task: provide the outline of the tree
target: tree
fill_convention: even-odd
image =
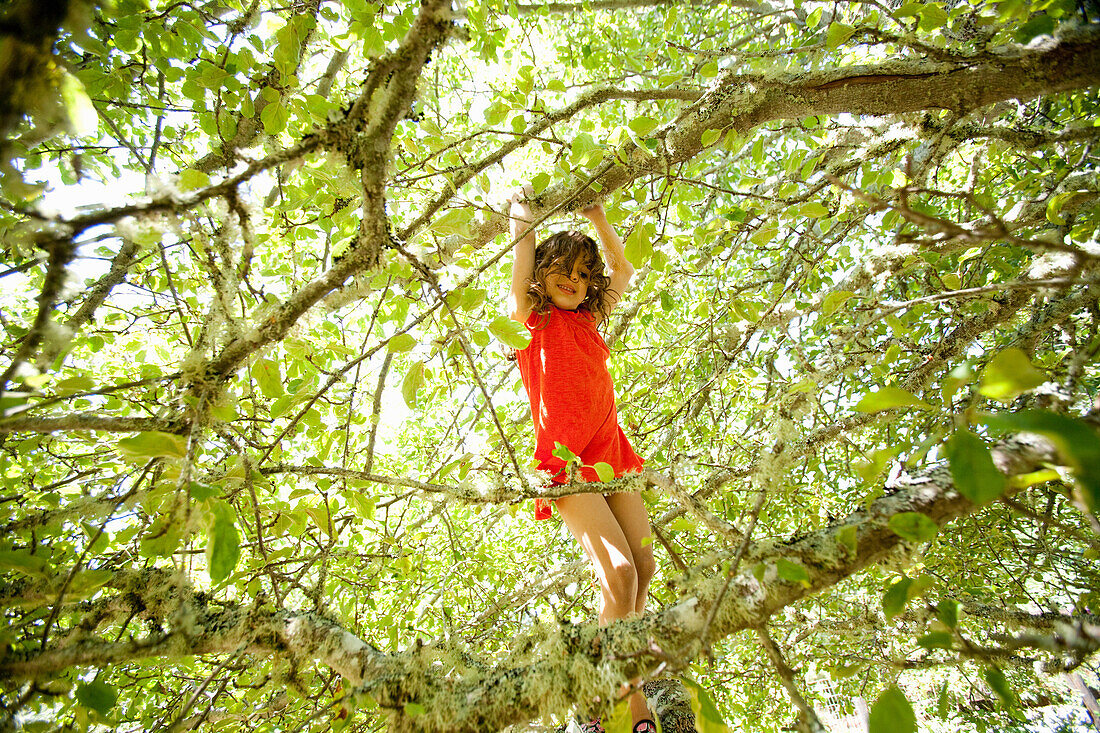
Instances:
[[[0,59],[3,278],[0,476],[4,487],[2,700],[9,724],[44,730],[72,724],[137,729],[319,728],[482,731],[556,724],[573,710],[608,709],[624,679],[684,675],[700,728],[822,729],[821,679],[844,699],[870,698],[873,729],[928,717],[953,726],[1022,725],[1033,707],[1070,713],[1076,698],[1056,682],[1061,671],[1089,672],[1098,647],[1099,340],[1096,123],[1100,41],[1093,5],[1072,3],[665,3],[637,0],[535,4],[297,0],[279,8],[232,0],[198,3],[5,3]],[[631,295],[607,328],[623,421],[649,469],[603,488],[642,491],[653,513],[661,570],[646,617],[596,628],[586,567],[557,525],[531,521],[527,498],[591,490],[587,485],[545,488],[531,470],[527,407],[508,353],[525,335],[500,314],[509,252],[503,199],[529,181],[542,227],[571,226],[576,208],[602,200],[639,271]],[[934,691],[935,710],[911,706]]]

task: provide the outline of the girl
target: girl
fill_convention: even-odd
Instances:
[[[516,355],[522,379],[530,400],[536,440],[535,457],[541,470],[548,472],[556,484],[570,481],[565,460],[553,454],[558,442],[581,459],[580,479],[591,482],[599,480],[591,466],[600,461],[611,465],[616,476],[640,470],[642,463],[618,424],[613,384],[605,362],[610,352],[596,329],[620,300],[635,270],[625,258],[623,243],[608,222],[601,206],[595,205],[582,212],[596,230],[609,271],[607,275],[594,240],[579,231],[555,233],[536,247],[531,225],[533,214],[522,191],[511,197],[511,231],[517,241],[508,304],[510,317],[529,328],[532,342]],[[588,493],[563,497],[554,501],[565,523],[595,568],[602,592],[600,624],[642,613],[655,565],[650,545],[643,541],[651,535],[647,513],[639,493]],[[629,700],[635,733],[657,733],[643,695],[636,691]],[[536,519],[548,518],[552,511],[547,500],[536,500]],[[585,726],[585,731],[603,731],[597,720]]]

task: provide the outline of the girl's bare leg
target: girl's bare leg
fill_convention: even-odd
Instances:
[[[655,568],[651,547],[641,540],[650,534],[648,518],[640,496],[636,494],[622,494],[605,497],[598,494],[581,494],[558,499],[556,504],[568,528],[581,545],[594,567],[601,586],[602,602],[599,619],[601,624],[639,613],[644,609],[646,591]],[[650,716],[644,695],[635,692],[628,700],[634,724]]]
[[[558,499],[556,505],[570,531],[580,544],[595,569],[602,593],[602,603],[599,618],[601,624],[632,615],[637,605],[638,577],[630,544],[606,498],[598,494],[579,494]]]
[[[620,493],[605,496],[606,500],[629,544],[637,577],[638,586],[634,611],[637,615],[643,613],[649,584],[656,570],[652,547],[652,533],[646,508],[639,493]]]

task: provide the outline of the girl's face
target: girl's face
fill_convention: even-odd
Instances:
[[[554,305],[564,310],[575,310],[584,302],[589,285],[590,268],[585,260],[578,257],[570,266],[560,261],[554,263],[554,267],[547,273],[545,287]]]

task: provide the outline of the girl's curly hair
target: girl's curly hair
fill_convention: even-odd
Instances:
[[[602,319],[609,314],[609,294],[610,278],[604,273],[604,265],[595,240],[581,232],[571,230],[555,233],[536,246],[533,278],[529,282],[527,294],[530,299],[533,313],[544,314],[549,311],[552,300],[545,286],[547,276],[553,273],[564,273],[568,275],[575,261],[580,258],[590,271],[586,297],[578,308]]]

